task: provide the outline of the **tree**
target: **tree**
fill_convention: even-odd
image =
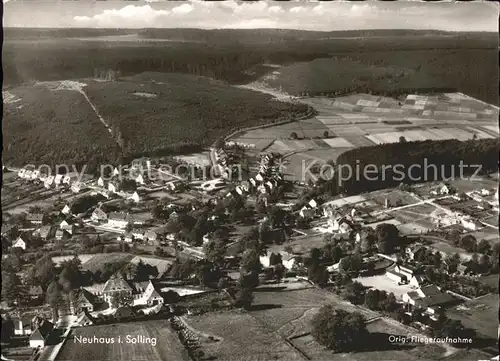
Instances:
[[[312,327],[311,333],[317,342],[328,348],[337,352],[347,352],[353,350],[356,345],[364,342],[368,334],[364,317],[358,312],[349,313],[340,309],[336,309],[331,305],[324,305],[311,321]]]
[[[262,267],[260,260],[260,258],[258,252],[254,249],[247,249],[243,254],[240,263],[241,270],[244,272],[260,272],[260,271]]]
[[[379,225],[376,227],[377,241],[377,247],[381,253],[392,253],[399,240],[399,232],[396,226],[392,224],[388,224],[384,223]]]
[[[207,260],[214,263],[218,265],[222,264],[226,255],[226,248],[224,244],[221,240],[217,239],[212,239],[203,246],[205,256]]]
[[[123,178],[120,183],[119,188],[120,189],[125,192],[132,192],[137,190],[137,185],[134,179],[129,179]]]
[[[276,253],[271,253],[271,254],[269,257],[269,262],[270,266],[274,266],[280,264],[282,264],[282,257],[280,253],[274,254]]]
[[[399,142],[402,143],[406,143],[407,141],[405,137],[404,136],[400,136],[399,138]]]
[[[490,243],[486,240],[484,239],[480,241],[477,246],[477,252],[482,254],[484,255],[488,255],[490,254],[492,249]]]
[[[471,235],[466,235],[462,237],[459,242],[459,246],[464,249],[468,252],[475,252],[477,248],[477,242],[475,237]]]
[[[329,136],[329,132],[328,131],[324,131],[323,133],[323,137],[326,138],[330,137]]]
[[[2,298],[6,300],[10,305],[18,301],[21,294],[21,287],[20,289],[21,284],[20,280],[17,274],[15,273],[2,272],[2,288],[1,292]]]
[[[54,281],[48,285],[46,293],[46,300],[47,302],[52,308],[56,317],[58,316],[60,308],[64,305],[64,301],[59,284]]]
[[[274,276],[279,284],[285,275],[286,271],[286,269],[281,262],[274,267]]]
[[[14,335],[15,329],[14,322],[9,318],[5,319],[5,321],[2,317],[1,330],[1,341],[4,343],[9,343],[11,339]]]
[[[298,138],[298,134],[295,132],[291,132],[289,138],[293,140],[299,139]]]
[[[236,297],[237,306],[240,307],[245,308],[243,309],[248,310],[250,309],[254,299],[253,292],[248,288],[239,288],[241,289],[237,292]]]
[[[341,294],[342,297],[347,300],[354,304],[360,304],[364,302],[364,287],[360,282],[354,281],[354,282],[347,284]]]
[[[379,296],[377,290],[371,290],[373,289],[369,290],[368,291],[365,296],[365,300],[364,304],[369,308],[373,310],[375,310],[379,309]]]

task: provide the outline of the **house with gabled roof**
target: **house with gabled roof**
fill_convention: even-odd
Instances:
[[[54,179],[54,184],[57,186],[61,184],[63,179],[63,175],[61,174],[57,174]]]
[[[415,291],[405,293],[402,297],[403,302],[407,305],[408,310],[419,309],[431,316],[435,316],[439,308],[456,302],[456,299],[450,294],[446,292],[442,292],[436,285],[427,285],[419,288]]]
[[[139,203],[140,201],[140,197],[137,191],[136,190],[133,194],[128,197],[128,199],[134,201],[135,203]]]
[[[22,250],[26,250],[26,246],[27,246],[25,241],[24,241],[21,237],[21,236],[16,239],[16,241],[12,244],[12,248],[21,248]]]
[[[103,298],[106,303],[111,303],[113,296],[117,294],[124,293],[128,294],[132,297],[133,292],[132,288],[126,280],[120,277],[115,277],[117,278],[112,278],[107,281],[104,285],[102,292]]]
[[[47,177],[44,182],[44,187],[48,189],[53,185],[54,181],[54,176],[51,175]]]
[[[66,204],[62,210],[61,211],[62,214],[67,215],[71,214],[71,208],[70,206]]]
[[[65,231],[70,234],[73,234],[74,226],[74,222],[70,219],[66,219],[62,221],[59,226],[60,229]]]
[[[44,319],[37,328],[32,333],[29,340],[29,344],[31,348],[42,348],[45,346],[48,339],[54,328],[54,325],[50,322]]]
[[[103,178],[101,177],[99,177],[97,181],[97,185],[100,187],[105,187],[105,182]]]
[[[78,296],[77,303],[77,307],[76,312],[93,312],[96,304],[98,303],[95,296],[91,293],[85,289],[81,289]]]
[[[95,222],[102,222],[107,221],[108,217],[106,213],[100,208],[96,208],[93,212],[91,216],[91,220]]]

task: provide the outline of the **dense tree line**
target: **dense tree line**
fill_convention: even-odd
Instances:
[[[394,187],[402,183],[410,184],[443,180],[465,176],[472,176],[476,172],[477,166],[481,167],[478,175],[491,173],[498,169],[498,142],[495,138],[486,140],[471,140],[462,142],[457,140],[449,140],[394,143],[353,149],[341,154],[337,160],[337,164],[339,172],[333,180],[323,182],[320,188],[333,194],[340,193],[353,194],[387,188]],[[340,175],[346,180],[339,183]],[[370,169],[369,173],[364,174],[364,169]],[[349,177],[349,167],[353,175]],[[359,169],[359,177],[354,173]],[[464,165],[461,170],[460,165]]]

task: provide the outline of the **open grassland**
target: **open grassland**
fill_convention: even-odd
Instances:
[[[121,262],[126,263],[132,260],[134,256],[124,253],[104,253],[100,254],[96,254],[86,262],[83,265],[83,269],[90,271],[95,273],[98,270],[103,271],[105,263],[117,263]]]
[[[267,361],[274,360],[289,361],[304,360],[298,352],[271,329],[259,322],[249,314],[234,309],[233,311],[221,313],[208,313],[203,315],[186,318],[186,320],[192,328],[206,335],[212,336],[220,341],[203,343],[202,347],[206,354],[212,356],[221,361]]]
[[[498,337],[498,308],[499,298],[498,294],[491,293],[486,295],[464,303],[454,307],[453,309],[447,311],[447,316],[450,318],[460,320],[465,327],[474,329],[479,334],[494,339]],[[498,275],[496,279],[498,286]]]
[[[177,361],[186,361],[190,360],[185,349],[179,341],[175,332],[169,328],[168,320],[158,320],[136,323],[138,322],[85,327],[74,329],[70,337],[66,342],[57,358],[58,361],[72,361],[76,360],[99,361],[162,361],[166,360]],[[116,341],[112,344],[84,344],[76,341],[77,336],[92,338],[95,337],[108,339],[113,337]],[[141,336],[145,338],[156,337],[156,346],[149,343],[126,343],[126,335],[133,337]],[[121,336],[121,343],[118,342],[118,336]]]
[[[336,295],[327,291],[315,288],[308,288],[308,289],[285,291],[273,291],[255,292],[254,310],[250,314],[263,324],[277,332],[284,337],[290,338],[310,331],[310,322],[312,318],[322,305],[330,304],[350,312],[354,311],[358,311],[365,315],[366,319],[377,317],[377,313],[362,309],[357,307],[348,302],[341,299]]]

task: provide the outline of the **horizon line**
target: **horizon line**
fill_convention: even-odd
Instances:
[[[499,33],[499,31],[479,30],[474,31],[452,30],[430,29],[398,28],[349,29],[329,30],[314,30],[291,28],[214,28],[181,27],[142,27],[138,28],[122,27],[80,27],[76,26],[68,27],[55,27],[41,26],[37,27],[17,26],[3,26],[3,29],[23,29],[27,30],[34,29],[32,30],[41,29],[59,30],[63,29],[66,30],[70,29],[81,30],[134,30],[165,29],[172,30],[176,29],[181,30],[199,30],[203,31],[226,30],[251,31],[256,30],[274,30],[278,31],[280,30],[304,32],[309,32],[326,33],[330,32],[375,31],[404,31],[427,32],[458,33]]]

